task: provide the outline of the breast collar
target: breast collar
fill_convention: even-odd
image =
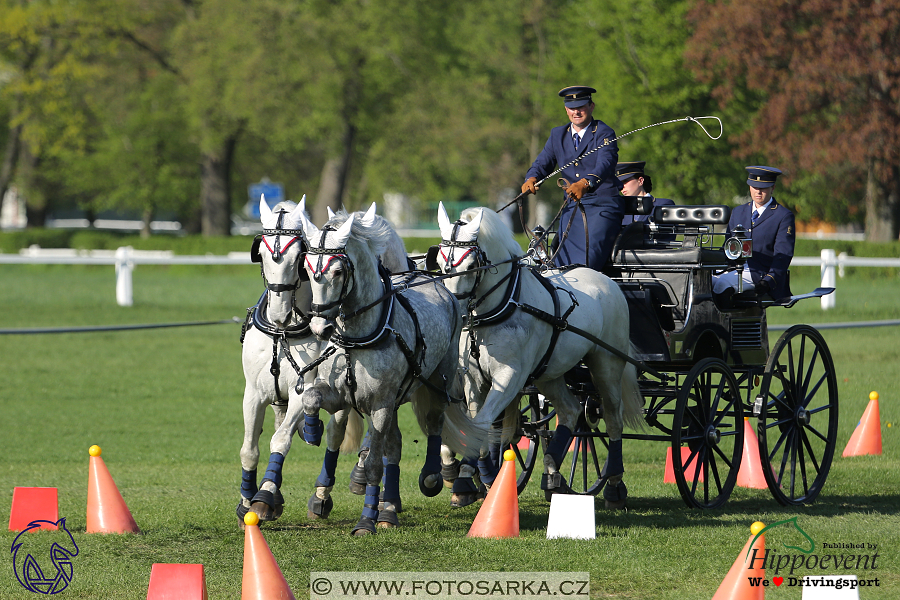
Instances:
[[[299,309],[293,306],[293,312],[300,318],[300,323],[284,328],[280,328],[276,326],[267,318],[266,313],[268,298],[268,290],[261,295],[258,302],[252,311],[251,318],[253,326],[270,337],[300,338],[307,337],[311,335],[308,319]]]
[[[346,337],[336,331],[331,335],[331,340],[334,345],[343,349],[352,348],[363,348],[379,344],[393,331],[393,301],[394,295],[391,293],[393,289],[390,273],[379,262],[379,273],[383,281],[384,300],[378,326],[369,335],[361,337]]]

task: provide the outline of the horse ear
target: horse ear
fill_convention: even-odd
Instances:
[[[316,235],[320,230],[312,223],[309,220],[306,216],[305,210],[296,210],[291,212],[293,217],[296,213],[297,223],[303,231],[304,237],[312,243],[311,240],[316,239]],[[305,195],[298,207],[298,209],[305,207]]]
[[[260,213],[260,218],[261,222],[265,225],[271,218],[273,214],[265,199],[264,194],[261,194],[259,207]]]
[[[457,235],[460,241],[476,241],[477,239],[484,212],[482,208],[471,221],[460,228]]]
[[[360,225],[364,227],[368,228],[373,226],[375,222],[376,210],[376,204],[374,201],[367,211],[359,220]]]
[[[442,240],[450,240],[452,233],[453,227],[442,202],[439,202],[438,213],[438,222],[441,233]]]
[[[331,207],[330,206],[326,206],[328,218],[330,220],[334,218],[335,214]]]
[[[354,215],[351,214],[345,223],[336,231],[334,233],[336,248],[344,248],[350,236],[354,219]]]
[[[301,223],[300,216],[305,214],[305,193],[300,201],[294,209],[290,214],[288,218],[289,222],[292,224],[293,228],[301,227]]]

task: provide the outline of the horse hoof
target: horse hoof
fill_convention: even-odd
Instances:
[[[365,490],[367,483],[364,469],[357,464],[352,470],[350,475],[349,490],[352,493],[356,495],[365,495]]]
[[[627,497],[627,488],[624,482],[620,482],[614,486],[607,484],[603,490],[603,494],[605,501],[605,508],[613,510],[617,510],[625,508]]]
[[[308,511],[307,518],[310,520],[327,519],[334,506],[333,500],[330,496],[324,500],[323,500],[313,493],[308,502]]]
[[[438,473],[427,473],[422,472],[419,477],[419,487],[422,494],[427,497],[435,497],[441,492],[442,488],[441,482],[443,479]]]
[[[386,529],[399,527],[399,520],[396,513],[390,510],[386,510],[384,511],[380,511],[376,524],[377,527]]]
[[[361,536],[374,534],[377,532],[374,520],[368,517],[362,516],[351,532],[352,535],[357,536]]]
[[[250,511],[256,513],[262,523],[276,520],[277,517],[273,508],[262,502],[256,502],[251,505]]]
[[[451,508],[461,508],[472,504],[479,500],[478,493],[474,492],[475,493],[456,493],[452,494],[450,504]]]
[[[545,501],[550,502],[553,494],[571,494],[572,492],[562,474],[558,473],[550,474],[542,473],[540,488],[544,490],[545,494]]]
[[[453,459],[453,462],[449,464],[443,464],[441,470],[441,476],[444,482],[444,486],[451,490],[454,483],[459,476],[460,462],[458,459]]]

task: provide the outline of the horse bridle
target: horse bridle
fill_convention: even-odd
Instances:
[[[486,267],[490,267],[492,264],[483,249],[478,245],[477,240],[467,241],[457,241],[459,228],[468,223],[458,220],[453,225],[453,229],[449,240],[442,240],[437,250],[445,261],[444,274],[449,274],[451,269],[459,266],[470,253],[474,253],[474,264],[465,271],[475,270],[475,281],[470,291],[462,294],[454,294],[458,300],[463,300],[474,296],[482,278]],[[465,249],[459,259],[455,259],[455,248]],[[444,248],[449,248],[448,253],[444,254]],[[434,259],[436,268],[436,252]]]
[[[302,266],[302,258],[306,251],[302,229],[284,229],[284,217],[287,212],[283,209],[278,211],[278,218],[275,228],[263,228],[262,233],[255,238],[251,250],[251,261],[260,263],[261,273],[268,290],[277,293],[296,290],[307,278],[306,273]],[[260,249],[260,245],[264,244],[276,262],[280,260],[288,248],[297,240],[300,240],[301,252],[297,275],[297,279],[292,283],[270,283],[265,276]],[[282,248],[280,236],[292,236]],[[275,236],[274,245],[270,246],[265,236]]]
[[[318,282],[331,265],[333,259],[337,259],[344,267],[346,274],[342,283],[341,291],[337,299],[331,302],[321,304],[311,303],[309,314],[314,317],[329,318],[324,312],[341,305],[347,293],[350,280],[354,274],[354,266],[346,252],[346,246],[335,249],[325,249],[325,240],[327,233],[337,231],[330,225],[326,225],[321,231],[321,235],[318,247],[308,246],[305,258],[306,264],[312,272],[314,280]],[[311,262],[309,256],[318,256],[316,267]]]

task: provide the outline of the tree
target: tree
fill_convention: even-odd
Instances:
[[[762,105],[745,130],[731,138],[743,156],[769,156],[788,165],[785,178],[789,181],[803,170],[824,177],[836,173],[865,190],[866,234],[869,240],[895,240],[900,234],[900,0],[859,0],[851,3],[838,0],[761,0],[751,3],[700,0],[689,16],[696,29],[689,43],[688,58],[699,78],[712,83],[714,95],[724,107],[749,96],[759,98]]]

